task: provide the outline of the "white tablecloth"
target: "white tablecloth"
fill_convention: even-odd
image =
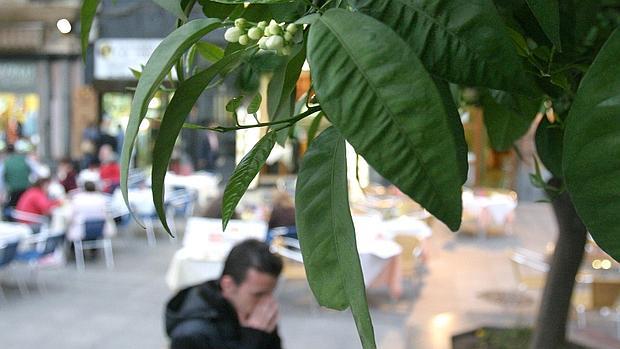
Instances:
[[[183,176],[168,172],[165,179],[166,190],[169,191],[173,188],[183,188],[197,193],[198,197],[198,205],[203,208],[206,207],[208,199],[216,197],[219,195],[218,184],[220,180],[219,176],[206,172],[197,172],[191,175]]]
[[[197,217],[191,217],[187,220],[185,235],[183,241],[183,247],[174,255],[166,275],[166,282],[170,289],[174,291],[220,276],[224,261],[229,252],[236,243],[246,239],[252,238],[264,241],[268,225],[262,221],[251,221],[233,220],[229,221],[226,231],[222,231],[221,219],[216,219]]]
[[[230,220],[226,232],[222,232],[220,219],[192,217],[187,220],[185,236],[183,240],[183,248],[176,252],[167,271],[166,280],[167,284],[171,290],[176,291],[188,286],[219,277],[222,269],[223,262],[230,250],[237,242],[249,238],[254,238],[263,241],[266,233],[267,227],[263,221],[252,221]],[[357,246],[364,275],[365,284],[369,286],[384,270],[391,260],[399,256],[402,250],[400,246],[392,238],[395,233],[407,233],[417,235],[422,239],[430,236],[430,228],[424,222],[412,219],[404,218],[391,221],[382,221],[379,217],[354,217],[354,223],[356,227],[356,234]]]

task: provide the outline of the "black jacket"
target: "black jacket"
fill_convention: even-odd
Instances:
[[[272,333],[268,333],[258,330],[240,326],[234,308],[222,297],[217,281],[210,281],[202,284],[184,289],[177,294],[168,302],[165,313],[165,319],[166,331],[171,340],[171,349],[281,349],[280,339],[277,333],[277,329]]]

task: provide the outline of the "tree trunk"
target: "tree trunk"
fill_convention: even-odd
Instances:
[[[566,341],[566,330],[571,298],[575,282],[575,278],[583,257],[587,234],[585,226],[577,214],[568,192],[564,192],[551,200],[559,228],[559,232],[553,257],[548,274],[531,345],[531,349],[548,349],[561,348]],[[549,182],[556,187],[560,187],[557,180],[553,179]]]

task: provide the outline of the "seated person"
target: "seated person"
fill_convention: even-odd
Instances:
[[[74,241],[83,239],[85,234],[84,227],[84,223],[88,221],[104,221],[103,236],[108,237],[115,235],[116,231],[114,223],[107,212],[110,204],[110,196],[98,191],[94,182],[87,180],[84,184],[84,191],[75,193],[71,199],[72,217],[67,236],[68,240]]]
[[[184,289],[177,294],[168,302],[165,313],[166,330],[171,342],[170,349],[281,349],[280,339],[277,332],[278,306],[273,295],[282,266],[281,259],[270,252],[267,245],[251,238],[240,243],[231,250],[225,262],[221,278]]]
[[[210,201],[207,206],[203,214],[203,217],[208,218],[222,218],[222,217],[223,194],[215,198]],[[239,215],[236,208],[231,217],[231,219],[239,219]]]
[[[120,167],[116,160],[116,155],[113,151],[111,145],[105,144],[100,148],[99,155],[100,164],[99,169],[99,174],[101,179],[103,183],[103,192],[111,194],[119,186],[120,182]]]
[[[57,173],[57,177],[60,183],[63,187],[66,194],[78,188],[77,183],[77,173],[74,166],[73,161],[69,158],[64,158],[59,162]]]
[[[270,243],[274,236],[273,228],[282,227],[288,228],[287,233],[282,235],[283,236],[297,239],[297,235],[295,227],[295,207],[292,199],[285,191],[279,191],[274,195],[273,206],[268,224],[268,231],[266,239],[266,243]]]
[[[50,183],[50,177],[44,177],[36,180],[33,186],[26,190],[19,199],[16,206],[16,210],[43,216],[49,216],[53,208],[60,205],[60,201],[50,199],[47,194],[47,190]],[[19,220],[25,223],[40,223],[38,222],[30,222],[24,219]]]

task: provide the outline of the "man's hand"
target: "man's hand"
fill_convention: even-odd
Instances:
[[[241,326],[255,329],[269,333],[274,332],[278,319],[278,306],[275,299],[271,296],[261,299],[254,309],[252,313],[248,315],[246,319],[240,319]]]

